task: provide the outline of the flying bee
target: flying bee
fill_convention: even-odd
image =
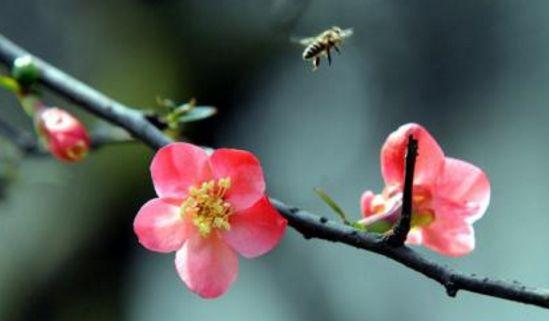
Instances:
[[[306,38],[298,40],[299,44],[306,46],[303,52],[302,56],[304,60],[311,60],[313,65],[313,70],[317,70],[321,57],[326,56],[328,61],[328,64],[331,65],[331,53],[332,47],[336,52],[340,53],[339,47],[342,43],[344,39],[350,37],[353,33],[353,29],[342,29],[336,26],[334,26],[329,29],[321,33],[315,37]]]

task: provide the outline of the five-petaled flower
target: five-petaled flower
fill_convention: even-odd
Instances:
[[[370,191],[364,192],[361,199],[361,206],[364,217],[361,222],[368,227],[381,223],[389,223],[384,226],[393,225],[400,214],[404,177],[405,155],[409,134],[419,142],[413,187],[412,208],[412,227],[406,241],[409,244],[423,245],[428,248],[448,256],[461,256],[469,253],[475,248],[475,239],[472,224],[483,215],[489,203],[490,195],[490,183],[484,172],[477,167],[464,161],[447,157],[432,136],[422,126],[415,124],[407,124],[400,127],[388,137],[381,151],[381,170],[386,186],[381,194],[376,195]]]
[[[57,107],[48,108],[42,107],[36,111],[35,118],[35,125],[38,133],[45,143],[49,151],[57,158],[64,161],[73,162],[81,160],[87,154],[90,144],[90,139],[87,131],[83,124],[76,118],[66,111]]]
[[[284,233],[287,222],[274,208],[265,195],[265,184],[262,169],[258,160],[250,152],[233,149],[216,149],[210,157],[202,148],[186,143],[173,143],[158,150],[151,164],[151,175],[158,198],[154,198],[141,207],[134,221],[134,230],[141,244],[149,250],[160,252],[170,252],[177,251],[175,260],[177,272],[185,284],[193,291],[205,298],[214,298],[223,294],[236,279],[238,272],[238,259],[235,251],[247,258],[253,258],[266,253],[276,246]]]

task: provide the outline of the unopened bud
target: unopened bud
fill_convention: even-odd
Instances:
[[[15,59],[12,70],[12,77],[17,80],[20,85],[24,87],[28,87],[39,79],[40,75],[40,71],[36,65],[32,57],[27,55]]]
[[[42,137],[47,147],[52,154],[59,159],[64,161],[75,162],[81,160],[86,154],[90,145],[90,139],[86,129],[82,123],[76,118],[66,111],[62,109],[53,107],[55,108],[47,108],[39,110],[36,114],[36,126],[38,134]]]

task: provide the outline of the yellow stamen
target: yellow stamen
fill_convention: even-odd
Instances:
[[[189,189],[189,194],[187,198],[181,205],[181,214],[184,219],[189,219],[198,229],[200,235],[207,238],[214,229],[223,230],[230,230],[229,217],[234,211],[230,203],[224,200],[224,197],[231,185],[231,179],[228,177],[217,180],[212,180],[202,183],[199,187],[191,186]]]
[[[74,146],[67,148],[66,153],[67,157],[72,160],[79,160],[83,158],[86,155],[87,151],[87,146],[85,142],[83,141],[78,141]]]
[[[429,225],[433,222],[435,221],[435,215],[433,211],[429,210],[425,210],[425,211],[420,213],[414,212],[412,215],[411,226],[414,227],[424,227]]]

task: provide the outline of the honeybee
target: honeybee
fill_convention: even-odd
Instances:
[[[331,53],[332,47],[336,52],[340,53],[339,47],[342,43],[344,39],[350,37],[353,33],[353,29],[342,29],[336,26],[334,26],[314,37],[306,38],[298,40],[299,44],[306,46],[303,52],[302,56],[304,60],[311,60],[313,65],[313,71],[317,69],[320,62],[320,57],[326,56],[329,65],[331,65]]]

